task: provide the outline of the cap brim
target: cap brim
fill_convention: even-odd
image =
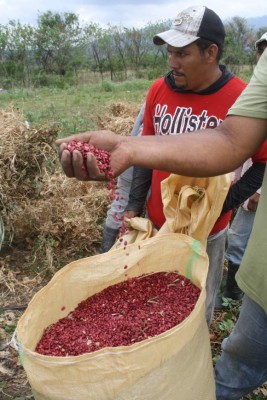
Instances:
[[[160,33],[154,36],[153,39],[154,44],[159,45],[168,44],[174,47],[184,47],[196,41],[199,37],[183,33],[180,32],[175,29],[170,29],[170,30]]]

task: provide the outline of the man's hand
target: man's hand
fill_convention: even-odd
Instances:
[[[103,173],[98,168],[96,159],[92,153],[88,153],[85,164],[81,153],[77,150],[74,150],[71,154],[66,148],[67,143],[73,140],[85,142],[94,146],[99,149],[108,151],[110,154],[110,167],[115,177],[118,175],[130,166],[130,155],[127,151],[127,146],[124,145],[126,138],[115,134],[110,131],[91,131],[67,137],[66,138],[57,140],[56,143],[59,147],[59,157],[63,170],[68,177],[74,177],[79,180],[83,181],[92,180],[103,180],[107,179]]]
[[[124,211],[122,215],[122,226],[120,230],[122,234],[128,230],[130,226],[129,224],[129,220],[139,215],[139,213],[135,211]]]
[[[255,194],[250,197],[247,205],[248,210],[251,211],[256,212],[260,196],[260,194],[256,192]]]
[[[139,215],[139,213],[135,211],[125,211],[122,216],[124,221],[126,221]]]

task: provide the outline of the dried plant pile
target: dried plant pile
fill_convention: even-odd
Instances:
[[[57,154],[53,144],[58,132],[56,127],[43,126],[38,129],[29,125],[24,116],[16,110],[12,109],[7,112],[0,110],[0,168],[1,172],[0,177],[0,217],[6,233],[5,238],[10,242],[12,242],[16,228],[13,223],[13,213],[25,200],[39,198],[45,175],[54,171],[57,158]]]
[[[142,105],[135,104],[131,104],[122,102],[116,102],[110,104],[107,109],[107,115],[102,116],[98,116],[98,123],[99,129],[110,130],[120,135],[125,136],[130,134],[135,120]]]
[[[30,298],[34,295],[38,288],[41,288],[44,284],[41,274],[34,277],[25,276],[20,269],[14,262],[14,259],[9,256],[5,256],[7,257],[0,259],[0,281],[1,303],[0,308],[11,304],[11,310],[15,305],[19,305],[22,308],[28,304]]]
[[[5,112],[0,109],[0,166],[1,170],[0,181],[0,190],[1,194],[0,209],[2,212],[4,209],[11,210],[16,200],[25,197],[35,198],[38,197],[42,186],[43,178],[48,170],[50,174],[54,171],[57,155],[53,144],[59,131],[54,127],[43,126],[38,129],[30,126],[22,115],[15,111]]]
[[[102,224],[105,218],[109,201],[108,191],[102,183],[85,183],[66,178],[62,173],[58,172],[49,178],[41,191],[42,199],[27,199],[13,212],[12,219],[13,224],[16,228],[15,235],[15,243],[25,243],[33,249],[32,256],[32,261],[41,265],[46,265],[51,272],[55,272],[58,267],[74,258],[79,258],[87,254],[91,255],[95,245],[100,242],[102,234]]]
[[[109,193],[104,183],[98,183],[80,182],[74,179],[69,179],[62,173],[54,143],[58,133],[56,128],[43,127],[39,129],[29,127],[22,115],[12,109],[10,112],[0,111],[0,165],[1,169],[0,184],[0,214],[3,218],[5,230],[5,244],[31,249],[32,255],[30,262],[41,265],[46,265],[53,272],[61,265],[74,258],[94,254],[94,247],[101,241],[103,225],[110,202]],[[102,124],[99,119],[99,129],[110,129],[119,134],[130,134],[140,107],[121,103],[113,103],[108,108],[102,119],[107,125]]]

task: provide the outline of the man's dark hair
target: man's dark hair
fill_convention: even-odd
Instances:
[[[223,52],[223,46],[219,44],[212,42],[212,41],[201,38],[200,38],[195,42],[198,47],[201,54],[203,55],[205,51],[210,45],[215,44],[216,44],[218,48],[217,61],[219,62],[220,58],[221,59]]]
[[[267,46],[267,40],[265,40],[261,42],[256,45],[256,50],[257,54],[261,56],[262,55],[264,51]]]

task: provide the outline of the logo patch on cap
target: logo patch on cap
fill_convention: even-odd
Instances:
[[[178,15],[177,16],[173,22],[173,27],[176,26],[182,25],[183,22],[187,22],[188,23],[192,21],[193,21],[193,19],[191,15],[187,13],[182,13]]]

